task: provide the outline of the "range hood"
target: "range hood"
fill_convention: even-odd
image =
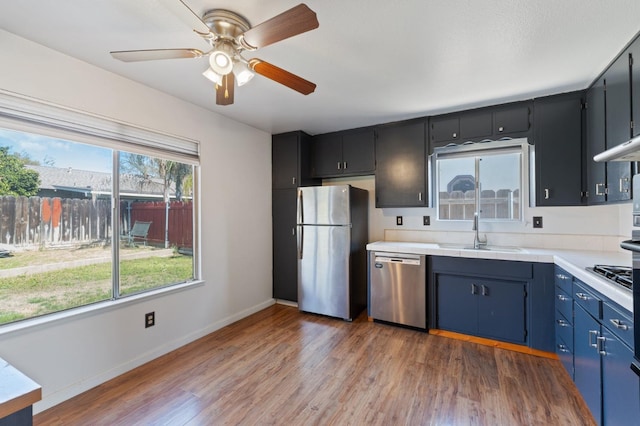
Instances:
[[[628,141],[607,150],[593,157],[594,161],[598,162],[619,161],[633,162],[634,161],[640,161],[640,134]]]

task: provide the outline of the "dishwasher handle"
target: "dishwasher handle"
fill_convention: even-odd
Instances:
[[[381,268],[384,263],[398,264],[409,265],[415,265],[420,266],[421,262],[419,257],[415,258],[396,257],[382,256],[376,256],[374,261],[376,268]]]

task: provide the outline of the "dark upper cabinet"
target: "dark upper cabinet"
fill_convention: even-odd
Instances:
[[[375,170],[375,134],[373,128],[367,128],[317,135],[313,137],[312,146],[312,162],[311,173],[313,177],[322,178],[373,174]]]
[[[587,200],[588,204],[601,204],[606,202],[606,163],[593,161],[593,157],[605,150],[606,131],[605,128],[605,83],[603,78],[599,78],[587,91],[586,100],[586,157],[585,161],[587,184]]]
[[[606,148],[608,149],[628,141],[631,136],[631,84],[630,75],[631,71],[630,52],[626,51],[621,54],[605,72],[604,77],[606,88],[605,94],[606,102]],[[631,175],[631,162],[609,162],[606,167],[607,181],[607,201],[621,201],[630,199]]]
[[[470,141],[479,141],[487,139],[499,139],[503,137],[525,137],[529,135],[531,124],[531,102],[527,101],[472,110],[432,117],[430,119],[430,149],[443,146],[452,143],[458,143]]]
[[[272,188],[277,189],[295,188],[302,186],[317,184],[314,180],[310,178],[310,143],[311,137],[302,131],[296,131],[272,136]]]
[[[534,104],[534,126],[536,201],[536,206],[567,206],[583,204],[585,197],[583,197],[582,160],[582,150],[583,142],[582,133],[584,93],[581,91],[535,99]]]
[[[343,163],[343,175],[358,175],[373,174],[375,171],[375,130],[372,128],[344,132],[342,141]]]
[[[634,137],[640,134],[640,38],[637,38],[632,44],[629,49],[631,54],[631,84],[632,112],[633,116],[632,134]]]
[[[513,137],[526,136],[531,127],[531,106],[530,102],[522,102],[524,103],[509,104],[496,107],[494,113],[494,135],[498,137],[507,136]]]
[[[312,136],[312,169],[311,174],[315,177],[333,177],[342,173],[342,136],[339,132]]]
[[[376,159],[375,185],[376,191],[376,207],[420,207],[427,206],[427,177],[426,173],[427,131],[425,118],[381,126],[377,130],[377,136],[375,145]]]

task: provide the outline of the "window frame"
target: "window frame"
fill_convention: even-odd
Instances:
[[[535,156],[535,147],[524,138],[494,141],[470,142],[459,144],[452,144],[435,148],[429,158],[431,181],[431,196],[432,204],[436,210],[436,220],[443,223],[470,222],[474,219],[444,219],[440,217],[440,203],[439,190],[440,186],[439,171],[439,160],[455,158],[474,158],[474,183],[476,210],[477,212],[477,204],[481,202],[479,195],[480,189],[478,185],[478,162],[477,157],[484,155],[499,155],[503,153],[520,153],[520,187],[519,219],[480,218],[485,221],[504,223],[524,223],[525,202],[528,198],[531,206],[531,198],[535,191],[533,187],[535,180],[533,174],[535,170],[533,164]]]
[[[122,304],[126,300],[132,301],[154,297],[162,293],[179,291],[187,287],[202,285],[201,260],[200,223],[201,218],[200,205],[201,186],[200,181],[200,141],[177,136],[115,120],[94,114],[53,104],[0,89],[0,127],[13,131],[28,133],[111,149],[113,156],[112,185],[112,251],[112,299],[76,306],[71,308],[0,324],[0,333],[92,311]],[[118,242],[120,233],[119,195],[119,156],[121,151],[140,154],[188,164],[193,167],[192,230],[193,278],[184,282],[173,283],[138,292],[120,295],[119,286],[119,266],[120,262]]]

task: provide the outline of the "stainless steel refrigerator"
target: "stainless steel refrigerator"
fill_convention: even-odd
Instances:
[[[303,187],[298,189],[297,198],[298,291],[298,306],[300,310],[350,320],[354,319],[366,306],[366,292],[367,270],[366,247],[368,240],[368,191],[345,185],[331,186]]]

